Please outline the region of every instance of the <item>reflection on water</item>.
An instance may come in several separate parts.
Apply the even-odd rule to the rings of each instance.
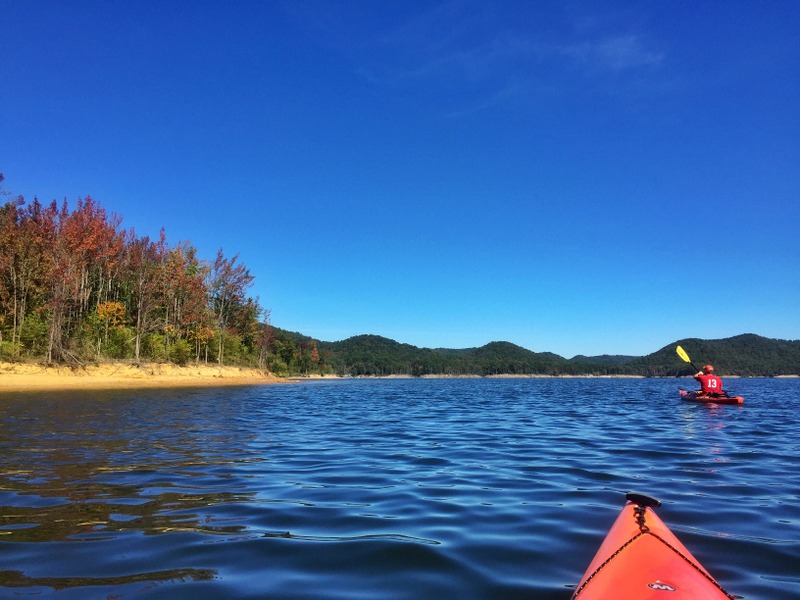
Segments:
[[[5,541],[34,542],[110,537],[116,532],[131,530],[143,531],[146,535],[175,531],[194,531],[209,534],[229,534],[244,530],[244,526],[219,524],[208,516],[202,516],[198,511],[214,505],[246,501],[248,497],[253,498],[256,493],[234,494],[224,492],[188,494],[184,491],[165,492],[154,494],[148,489],[146,497],[139,496],[139,491],[129,486],[102,484],[82,485],[75,483],[63,488],[51,485],[34,485],[6,487],[0,495],[0,502],[4,507],[0,533]]]
[[[171,571],[154,572],[115,577],[66,577],[62,578],[52,577],[31,578],[18,571],[0,571],[0,586],[16,588],[39,587],[48,587],[58,590],[91,586],[106,586],[125,585],[140,582],[172,581],[176,582],[212,580],[216,574],[213,570],[191,569],[178,569]]]
[[[662,517],[727,588],[750,599],[799,596],[800,469],[796,434],[800,386],[796,381],[740,380],[736,390],[747,398],[745,406],[709,406],[678,402],[675,380],[426,380],[325,382],[237,389],[12,395],[0,398],[0,588],[60,598],[161,597],[431,598],[444,597],[567,599],[619,509],[623,492],[633,489],[660,497]]]
[[[212,428],[223,422],[202,422],[211,416],[207,409],[190,416],[174,409],[180,406],[167,396],[106,398],[102,393],[98,399],[69,395],[60,401],[45,401],[29,398],[7,405],[0,445],[4,454],[0,505],[5,507],[0,535],[4,541],[62,541],[92,536],[95,540],[118,531],[137,530],[150,534],[189,529],[208,534],[238,532],[245,528],[241,525],[217,523],[211,516],[200,514],[210,506],[252,501],[256,491],[225,486],[207,487],[216,469],[221,472],[243,463],[261,461],[258,457],[230,456],[229,440]],[[213,414],[225,414],[222,407]]]

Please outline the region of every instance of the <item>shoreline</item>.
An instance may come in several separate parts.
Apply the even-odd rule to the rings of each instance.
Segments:
[[[428,374],[419,376],[403,374],[391,375],[368,375],[346,376],[328,374],[324,375],[292,376],[287,378],[288,381],[313,381],[336,380],[369,380],[373,379],[380,380],[405,379],[646,379],[644,375],[594,375],[590,374],[578,375],[514,374],[498,374],[488,375],[466,374],[453,375],[443,374]]]
[[[72,367],[64,365],[46,366],[40,364],[0,362],[0,394],[7,392],[23,392],[85,390],[144,389],[194,387],[252,386],[280,383],[362,379],[411,379],[418,378],[410,375],[366,376],[348,377],[328,374],[286,377],[279,377],[254,368],[206,364],[182,366],[166,363],[144,363],[138,366],[130,363],[104,363],[79,367]],[[482,376],[478,375],[441,375],[422,375],[421,379],[639,379],[646,378],[640,375],[525,375],[502,374]],[[780,379],[797,379],[798,375],[775,376]],[[725,378],[738,379],[734,375]],[[688,377],[675,379],[692,379]]]
[[[126,363],[105,363],[80,367],[60,366],[48,366],[25,363],[4,363],[0,364],[0,392],[17,392],[159,388],[206,387],[261,385],[279,383],[286,380],[257,369],[231,366],[205,365],[178,366],[173,364],[145,363],[139,366]]]

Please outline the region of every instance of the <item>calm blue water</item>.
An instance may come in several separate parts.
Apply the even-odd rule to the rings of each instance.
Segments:
[[[223,389],[20,395],[0,395],[0,598],[115,599],[192,598],[373,598],[377,599],[514,598],[568,599],[631,489],[662,499],[659,515],[727,590],[750,600],[800,598],[800,380],[730,380],[727,385],[745,397],[745,406],[706,406],[679,402],[675,379],[468,379],[460,380],[348,380]]]

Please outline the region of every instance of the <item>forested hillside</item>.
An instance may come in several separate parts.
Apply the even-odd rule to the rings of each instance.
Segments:
[[[707,363],[712,363],[720,375],[759,376],[800,375],[800,340],[783,340],[766,338],[753,334],[743,334],[729,338],[717,340],[705,340],[694,338],[679,340],[647,356],[631,361],[628,366],[637,369],[646,375],[667,376],[692,373],[693,368],[679,359],[675,360],[675,346],[681,345],[698,368]]]
[[[579,356],[569,360],[549,352],[537,353],[507,342],[493,342],[479,348],[459,349],[435,349],[419,348],[375,335],[361,335],[337,342],[323,342],[295,333],[274,329],[275,343],[283,349],[284,364],[301,366],[287,371],[315,372],[357,376],[424,375],[470,375],[487,376],[504,374],[521,375],[596,375],[684,376],[693,374],[693,369],[679,358],[674,349],[681,344],[698,367],[711,361],[721,375],[760,376],[800,375],[800,342],[770,339],[750,334],[719,340],[681,339],[645,357],[605,356],[593,357]]]

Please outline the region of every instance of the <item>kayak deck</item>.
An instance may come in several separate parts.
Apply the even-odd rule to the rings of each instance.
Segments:
[[[732,598],[674,535],[653,510],[653,506],[661,506],[657,500],[637,494],[628,494],[626,504],[617,518],[584,575],[572,597],[573,600],[609,599],[616,598],[627,600],[673,600],[686,599],[719,600]]]
[[[714,395],[703,394],[696,391],[689,391],[682,389],[678,389],[682,400],[701,403],[722,404],[741,404],[745,401],[742,396]]]

